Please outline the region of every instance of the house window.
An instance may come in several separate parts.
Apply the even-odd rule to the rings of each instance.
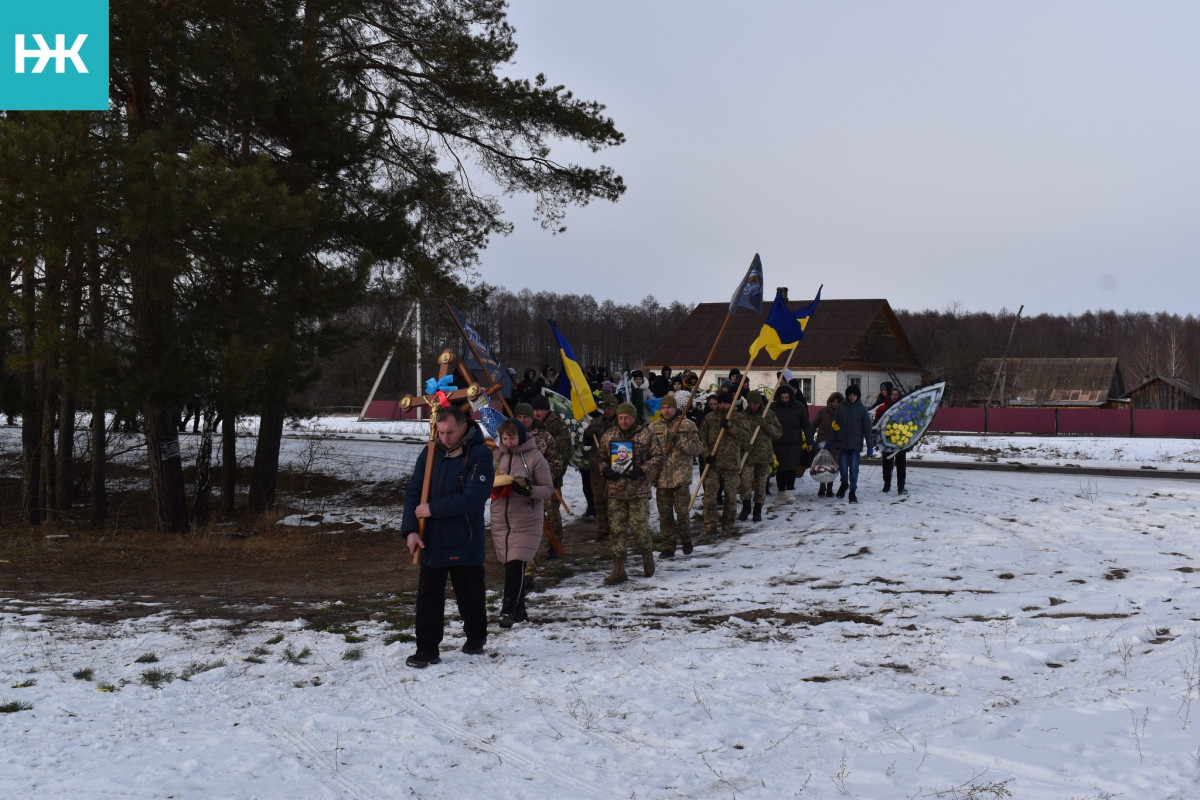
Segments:
[[[798,377],[799,388],[804,397],[807,402],[812,402],[813,398],[813,394],[812,396],[814,377]]]
[[[860,392],[864,392],[862,375],[858,374],[847,374],[847,388],[852,385],[858,386]]]

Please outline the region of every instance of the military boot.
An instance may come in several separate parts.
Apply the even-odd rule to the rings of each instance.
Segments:
[[[762,522],[762,515],[763,503],[755,503],[753,507],[753,511],[752,520],[755,522]]]
[[[738,521],[745,521],[750,517],[752,501],[747,499],[742,502],[741,510],[738,516]]]
[[[652,577],[655,571],[655,564],[653,554],[653,552],[648,550],[642,554],[642,559],[645,577]]]
[[[625,570],[624,559],[614,557],[612,570],[611,574],[604,579],[605,585],[615,585],[626,581],[628,577]]]

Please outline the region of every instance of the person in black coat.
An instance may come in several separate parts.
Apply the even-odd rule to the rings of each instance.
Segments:
[[[793,501],[796,479],[811,462],[814,438],[810,415],[803,395],[798,393],[788,384],[784,383],[777,389],[772,406],[783,430],[782,435],[774,441],[774,452],[778,462],[776,478],[778,493],[776,500],[777,505]]]

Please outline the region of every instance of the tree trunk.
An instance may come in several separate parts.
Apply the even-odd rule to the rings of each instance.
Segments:
[[[90,522],[92,529],[103,530],[107,517],[106,472],[106,413],[104,392],[98,388],[91,394],[91,435],[90,484],[91,506]],[[88,249],[89,343],[89,349],[94,367],[100,364],[103,352],[105,308],[103,300],[102,268],[94,235],[89,242]],[[101,383],[96,380],[94,386]]]
[[[238,465],[237,452],[236,415],[226,408],[222,414],[222,474],[221,497],[221,511],[224,516],[230,516],[234,513],[237,481],[237,469]]]
[[[193,504],[193,518],[197,527],[206,525],[210,518],[210,494],[212,483],[213,430],[215,423],[215,414],[209,402],[203,401],[202,410],[196,411],[203,414],[200,445],[197,457],[197,476]]]
[[[40,481],[41,493],[41,506],[46,510],[48,518],[55,518],[59,507],[55,492],[56,488],[55,431],[55,407],[46,378],[47,368],[40,364],[38,370],[41,376],[38,388],[38,394],[42,401],[40,411],[42,415],[41,434],[39,448],[41,456],[40,460],[42,473]]]
[[[183,480],[180,447],[175,416],[168,410],[156,409],[148,405],[144,408],[146,444],[150,475],[152,501],[156,531],[164,532],[183,533],[189,530],[186,503],[186,491]]]
[[[91,462],[90,482],[91,508],[90,523],[92,528],[98,530],[103,529],[107,518],[106,474],[106,423],[103,393],[98,391],[93,394],[91,413]]]
[[[22,410],[22,500],[21,519],[28,525],[40,525],[43,518],[41,499],[41,426],[40,399],[38,393],[38,380],[34,363],[37,328],[36,323],[36,278],[33,264],[26,260],[21,263],[22,287],[22,322],[21,339],[24,364]]]
[[[279,398],[269,402],[261,418],[250,490],[249,503],[252,512],[259,514],[274,506],[278,474],[278,464],[285,413],[285,399]]]
[[[58,439],[57,462],[55,472],[55,491],[56,509],[63,510],[69,509],[73,501],[73,466],[76,404],[73,393],[65,390],[59,398],[58,419]]]

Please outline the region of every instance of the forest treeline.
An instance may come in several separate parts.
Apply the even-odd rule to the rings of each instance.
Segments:
[[[484,284],[455,306],[505,366],[515,369],[519,377],[529,367],[541,373],[546,365],[561,368],[558,346],[547,320],[554,319],[582,367],[603,366],[612,371],[639,368],[692,311],[693,306],[674,301],[665,306],[651,295],[636,303],[598,302],[590,295],[507,289]],[[353,348],[323,362],[320,377],[300,398],[313,407],[361,408],[389,353],[394,351],[375,398],[395,400],[416,391],[417,315],[408,316],[413,302],[396,302],[394,298],[380,297],[377,302],[364,303],[349,316],[364,336]],[[437,373],[436,356],[446,347],[461,356],[465,346],[442,301],[424,302],[420,313],[421,373],[425,379]],[[396,333],[407,317],[408,326]]]
[[[927,380],[945,380],[948,384],[947,404],[967,405],[980,360],[1003,357],[1006,347],[1010,358],[1089,358],[1116,357],[1127,391],[1148,379],[1160,375],[1180,378],[1195,386],[1200,386],[1200,318],[1163,313],[1091,311],[1078,315],[1038,315],[1017,317],[1016,312],[1003,309],[995,313],[965,311],[957,303],[940,310],[896,311],[897,317],[918,354]]]
[[[970,312],[954,303],[941,310],[895,311],[918,355],[927,381],[945,380],[948,384],[947,404],[969,404],[980,360],[1003,356],[1011,335],[1010,357],[1117,357],[1127,390],[1151,377],[1168,374],[1200,387],[1200,318],[1159,313],[1102,311],[1073,315],[1016,316],[1014,311]],[[592,296],[500,289],[484,285],[459,307],[503,363],[521,373],[528,367],[559,366],[557,346],[546,320],[555,318],[583,367],[602,366],[612,370],[643,367],[657,371],[662,365],[645,362],[694,308],[673,300],[668,306],[651,296],[636,304],[598,303]],[[413,305],[393,299],[394,307],[385,314],[380,303],[368,303],[357,309],[357,325],[367,334],[351,350],[324,363],[322,376],[302,398],[314,407],[361,407],[391,347],[397,348],[378,391],[377,399],[395,399],[415,391],[415,337],[410,329],[398,338],[395,333],[405,311]],[[462,343],[441,301],[428,305],[422,316],[422,375],[434,374],[436,356],[444,346],[461,353]]]
[[[567,207],[620,198],[624,180],[606,165],[564,163],[551,153],[563,140],[593,154],[624,139],[599,103],[580,99],[542,76],[513,78],[516,45],[503,0],[442,0],[430,4],[393,0],[234,0],[185,4],[109,0],[110,109],[103,112],[0,111],[0,383],[4,413],[21,416],[21,521],[32,525],[57,516],[86,492],[94,527],[106,524],[106,411],[143,432],[155,529],[179,533],[208,521],[210,491],[219,493],[222,510],[233,510],[238,417],[258,422],[247,504],[255,513],[273,506],[285,415],[317,375],[317,361],[336,357],[359,332],[352,312],[388,296],[469,299],[468,280],[489,237],[509,231],[497,195],[531,194],[542,227],[560,231]],[[195,485],[185,487],[178,435],[182,406],[202,396],[204,423]],[[212,470],[214,438],[220,440],[221,473]],[[92,420],[90,431],[75,431],[76,418]],[[75,474],[77,460],[90,464],[88,476]]]

